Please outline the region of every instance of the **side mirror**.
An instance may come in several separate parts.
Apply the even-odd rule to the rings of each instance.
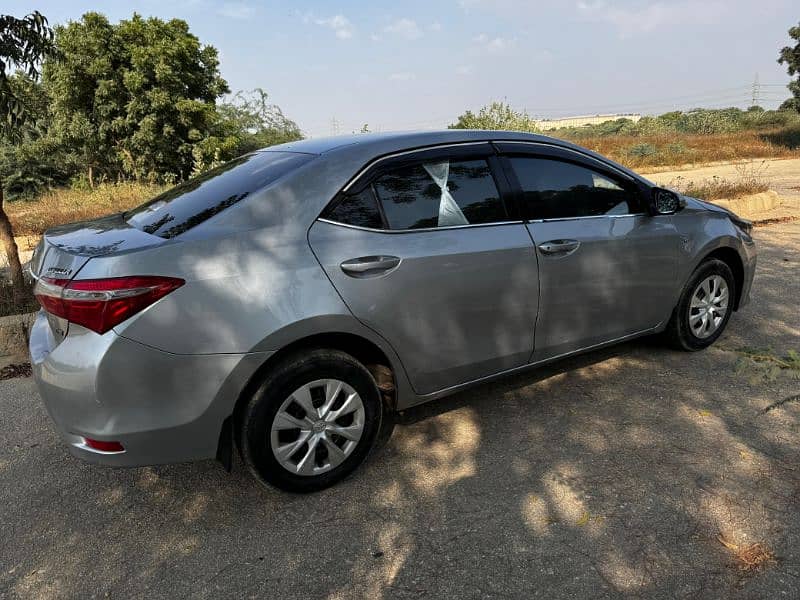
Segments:
[[[673,191],[663,188],[656,187],[652,189],[651,212],[654,215],[670,215],[675,213],[686,205],[680,195]]]

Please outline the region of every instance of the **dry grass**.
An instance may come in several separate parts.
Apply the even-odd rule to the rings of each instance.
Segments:
[[[766,173],[767,165],[763,160],[759,165],[743,164],[736,167],[737,178],[731,180],[715,176],[696,182],[692,180],[687,180],[680,176],[673,179],[668,183],[668,187],[675,189],[689,196],[709,201],[724,199],[735,199],[769,190],[769,183]]]
[[[40,235],[49,228],[61,224],[92,219],[133,208],[156,195],[164,189],[159,186],[131,183],[102,184],[91,190],[73,189],[60,189],[45,193],[34,200],[26,201],[22,200],[7,203],[6,209],[17,236]]]
[[[717,540],[731,552],[734,558],[737,568],[745,574],[752,574],[756,572],[769,564],[776,562],[776,558],[773,552],[760,543],[756,543],[746,546],[736,544],[726,539],[723,535],[719,535]]]
[[[744,131],[736,133],[704,135],[689,135],[675,134],[660,136],[611,136],[582,138],[575,142],[632,168],[672,166],[747,159],[793,157],[800,157],[800,149],[786,141],[784,132],[771,132]]]

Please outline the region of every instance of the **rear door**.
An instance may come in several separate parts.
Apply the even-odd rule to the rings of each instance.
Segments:
[[[538,300],[537,262],[530,236],[516,208],[509,204],[508,187],[491,146],[482,142],[410,153],[380,160],[341,194],[309,231],[310,244],[326,272],[355,316],[390,342],[399,355],[417,393],[425,394],[526,364],[533,346],[533,332]]]
[[[528,227],[536,247],[540,277],[540,306],[536,327],[534,360],[549,358],[651,329],[669,316],[678,250],[678,235],[670,216],[651,216],[645,211],[642,185],[630,176],[588,156],[569,150],[545,145],[508,143],[499,145],[510,178],[520,193],[520,201],[529,219]]]

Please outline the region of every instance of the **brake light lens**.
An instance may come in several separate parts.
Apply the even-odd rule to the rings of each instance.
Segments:
[[[124,448],[119,442],[113,441],[102,441],[84,437],[83,439],[86,446],[92,449],[104,452],[111,452],[115,453],[120,452],[124,452]]]
[[[34,294],[41,306],[48,312],[101,334],[106,332],[184,284],[184,279],[158,276],[132,276],[99,279],[75,280],[59,279],[44,277],[38,280],[34,289]]]

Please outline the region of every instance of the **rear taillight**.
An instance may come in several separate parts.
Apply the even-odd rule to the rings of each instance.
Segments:
[[[101,334],[106,332],[184,284],[184,280],[176,278],[156,276],[131,276],[113,278],[78,280],[57,279],[44,277],[38,280],[34,289],[34,294],[43,308],[48,312]]]
[[[124,448],[119,442],[113,441],[102,441],[84,437],[83,440],[85,445],[89,448],[103,452],[112,453],[117,453],[124,452]]]

